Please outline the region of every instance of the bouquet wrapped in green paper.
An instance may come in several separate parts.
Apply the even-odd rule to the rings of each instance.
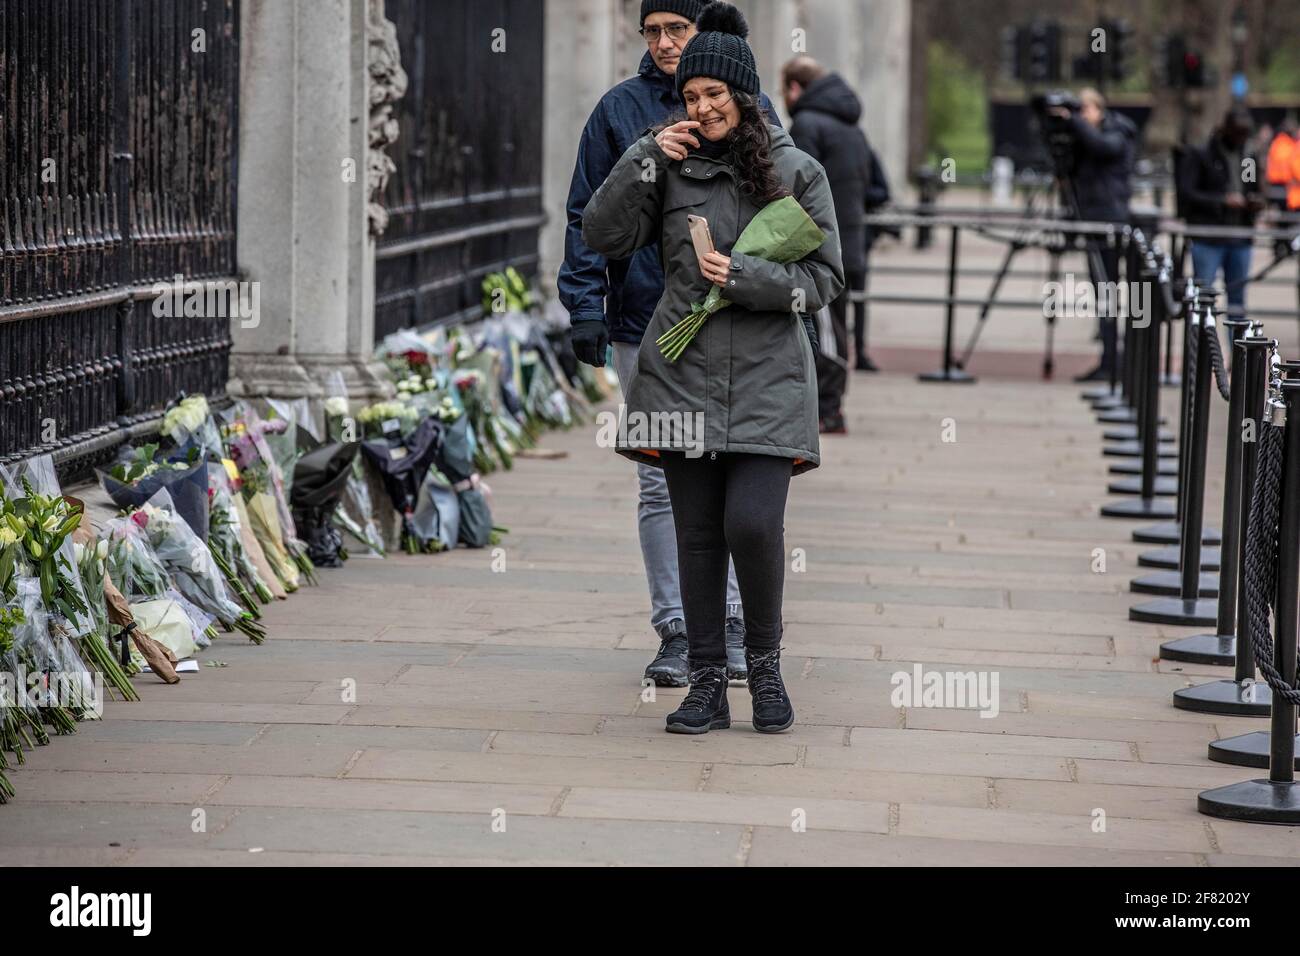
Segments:
[[[732,254],[738,253],[780,264],[798,261],[820,247],[827,236],[794,197],[786,196],[764,207],[745,228],[734,244]],[[709,316],[731,304],[722,295],[721,287],[714,285],[703,303],[694,304],[690,313],[656,340],[662,355],[674,363],[690,343]]]

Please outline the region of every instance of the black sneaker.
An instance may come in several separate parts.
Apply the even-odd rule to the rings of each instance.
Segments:
[[[666,730],[671,733],[702,734],[714,729],[725,729],[730,727],[731,720],[726,695],[728,683],[725,667],[705,665],[690,671],[690,689],[677,710],[669,714],[666,719]]]
[[[726,670],[728,679],[732,681],[745,681],[747,676],[744,641],[746,632],[743,619],[736,617],[727,617],[725,624],[725,636],[727,661]]]
[[[683,620],[675,619],[664,625],[660,630],[661,644],[656,656],[644,673],[644,679],[653,682],[657,687],[682,687],[687,685],[689,670],[687,660],[688,644]]]
[[[1101,366],[1097,366],[1089,372],[1079,375],[1074,378],[1074,383],[1084,383],[1109,381],[1110,377],[1109,370]]]
[[[745,654],[748,671],[748,684],[752,698],[753,724],[755,730],[765,733],[778,733],[789,729],[794,724],[794,712],[783,682],[780,670],[780,647],[771,651],[755,652],[747,649]]]
[[[855,370],[859,371],[874,372],[879,372],[878,367],[869,356],[863,355],[858,355],[855,361]]]

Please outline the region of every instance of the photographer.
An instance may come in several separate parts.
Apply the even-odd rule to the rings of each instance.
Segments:
[[[1251,227],[1264,202],[1255,171],[1255,161],[1246,148],[1254,125],[1245,108],[1235,107],[1228,111],[1221,125],[1204,145],[1190,147],[1185,151],[1178,173],[1178,188],[1185,208],[1187,225]],[[1222,269],[1231,314],[1240,317],[1244,314],[1245,281],[1249,273],[1252,243],[1250,238],[1232,239],[1193,239],[1191,251],[1196,282],[1202,286],[1211,286]]]
[[[1072,198],[1078,220],[1124,224],[1128,223],[1132,170],[1135,156],[1137,131],[1133,123],[1120,114],[1107,110],[1104,98],[1096,89],[1086,88],[1080,92],[1078,110],[1060,106],[1049,111],[1065,124],[1065,130],[1072,139]],[[1117,361],[1116,304],[1100,293],[1113,287],[1101,283],[1117,283],[1119,279],[1119,248],[1099,239],[1089,239],[1088,258],[1091,278],[1098,291],[1097,302],[1103,350],[1099,366],[1075,380],[1082,382],[1109,379]]]

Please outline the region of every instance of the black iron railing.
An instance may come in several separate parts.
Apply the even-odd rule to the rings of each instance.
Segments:
[[[235,199],[239,46],[238,0],[0,0],[0,462],[52,451],[64,475],[82,471],[158,414],[179,391],[225,394],[230,343],[229,319],[158,314],[152,285],[181,276],[188,280],[235,275]]]
[[[537,271],[539,227],[543,224],[541,186],[544,5],[536,0],[386,0],[386,16],[396,24],[402,63],[410,82],[396,109],[401,134],[386,150],[397,166],[381,199],[391,217],[377,248],[375,328],[377,338],[401,327],[423,327],[478,315],[483,276],[511,265],[530,277]]]

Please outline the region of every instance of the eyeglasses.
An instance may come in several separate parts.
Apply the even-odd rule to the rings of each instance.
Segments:
[[[678,40],[684,39],[693,24],[680,22],[671,24],[666,27],[652,26],[639,28],[639,32],[647,42],[653,44],[658,42],[665,31],[671,39]]]

